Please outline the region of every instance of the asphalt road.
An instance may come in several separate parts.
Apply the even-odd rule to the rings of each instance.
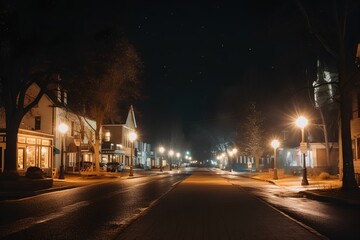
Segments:
[[[49,193],[18,200],[4,201],[0,202],[0,239],[69,239],[73,240],[80,239],[112,239],[117,236],[120,230],[130,222],[135,219],[158,199],[166,193],[178,182],[187,177],[187,174],[175,174],[171,175],[166,174],[162,175],[121,180],[120,179],[109,182]]]
[[[174,240],[181,239],[293,239],[322,239],[320,235],[303,225],[284,215],[269,205],[243,190],[222,177],[211,172],[205,171],[196,171],[188,178],[183,181],[175,188],[161,199],[145,214],[133,223],[122,232],[117,239],[170,239]]]

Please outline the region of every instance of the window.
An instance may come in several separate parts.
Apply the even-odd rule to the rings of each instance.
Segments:
[[[51,148],[47,147],[41,147],[41,151],[40,166],[42,168],[48,168],[49,166],[49,159],[50,161],[49,153],[49,149]]]
[[[41,117],[40,116],[36,116],[35,119],[35,130],[40,130],[41,128]]]
[[[106,131],[105,134],[105,140],[106,142],[110,142],[110,135],[111,137],[110,131]]]
[[[35,164],[36,154],[35,150],[35,146],[28,146],[26,149],[26,166],[28,167],[32,166],[36,166]]]
[[[18,169],[24,169],[24,148],[18,148]]]
[[[76,153],[69,153],[69,166],[71,167],[75,166],[76,160]]]

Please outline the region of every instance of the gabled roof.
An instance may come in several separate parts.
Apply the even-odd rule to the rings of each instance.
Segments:
[[[131,105],[129,110],[125,124],[125,125],[129,126],[133,125],[135,130],[137,127],[137,125],[134,112],[133,107],[132,105]]]
[[[127,114],[127,117],[125,122],[124,123],[116,124],[103,124],[103,126],[108,127],[122,126],[126,128],[132,129],[136,129],[137,127],[137,125],[134,112],[133,106],[131,105]]]

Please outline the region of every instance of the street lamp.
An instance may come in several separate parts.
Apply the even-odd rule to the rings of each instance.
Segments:
[[[162,161],[163,153],[165,152],[165,148],[161,146],[160,148],[159,146],[159,152],[161,153],[160,162],[160,172],[164,171],[163,170],[162,167],[162,163],[163,159]]]
[[[131,151],[130,166],[129,176],[133,176],[133,155],[134,141],[136,140],[137,136],[138,135],[134,132],[130,132],[128,136],[129,139],[132,144],[131,145]]]
[[[297,126],[301,128],[302,138],[302,140],[300,146],[300,150],[303,155],[303,163],[302,176],[302,180],[301,185],[309,185],[307,178],[307,173],[305,157],[306,157],[307,146],[305,142],[304,141],[304,129],[308,122],[308,121],[305,117],[301,116],[295,122]]]
[[[169,153],[168,153],[170,157],[169,158],[170,168],[170,172],[172,169],[172,158],[174,154],[174,151],[173,150],[169,150]]]
[[[64,175],[64,143],[65,139],[64,138],[65,133],[68,131],[68,127],[65,123],[61,123],[58,127],[59,132],[61,133],[61,161],[60,170],[59,179],[63,179],[65,178]]]
[[[274,174],[273,179],[276,179],[274,180],[278,179],[277,170],[276,165],[277,167],[276,160],[277,159],[276,156],[277,158],[276,154],[276,150],[279,146],[280,144],[278,140],[277,139],[273,139],[275,140],[272,140],[271,144],[274,149],[274,169],[273,167]]]

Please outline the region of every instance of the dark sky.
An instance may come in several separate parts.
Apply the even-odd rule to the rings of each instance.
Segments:
[[[267,118],[267,125],[276,128],[275,123],[288,114],[287,110],[295,111],[294,106],[298,106],[296,95],[301,94],[299,89],[307,85],[305,69],[311,58],[312,52],[307,51],[313,47],[309,44],[305,22],[293,1],[244,1],[238,2],[216,1],[206,1],[206,3],[186,3],[180,1],[173,3],[164,3],[130,6],[126,15],[126,25],[129,36],[139,51],[145,63],[144,79],[145,83],[145,93],[150,99],[137,105],[142,114],[139,123],[145,137],[152,141],[166,143],[178,137],[179,131],[183,131],[187,142],[193,151],[200,152],[200,148],[209,150],[216,137],[227,137],[245,117],[246,107],[250,101],[256,101],[259,107]]]
[[[65,1],[39,0],[40,10],[36,16],[39,24],[37,31],[44,32],[48,35],[52,32],[59,42],[82,39],[84,43],[97,32],[110,28],[120,29],[135,46],[144,62],[144,71],[142,77],[144,99],[135,103],[139,132],[143,140],[152,143],[155,147],[160,144],[177,146],[183,141],[183,148],[191,148],[197,158],[208,158],[201,153],[208,153],[217,138],[229,136],[244,119],[247,104],[254,100],[266,119],[265,124],[270,132],[277,134],[288,127],[292,117],[298,112],[313,113],[306,88],[315,78],[316,58],[322,50],[320,44],[308,30],[306,23],[295,1],[284,0],[204,1],[99,1]],[[316,1],[315,9],[319,10],[319,17],[325,17],[321,10],[327,1]],[[32,11],[28,6],[24,11]]]

